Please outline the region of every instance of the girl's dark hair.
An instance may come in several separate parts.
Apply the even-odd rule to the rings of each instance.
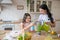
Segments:
[[[52,20],[54,20],[51,13],[46,4],[42,4],[39,8],[43,9],[47,11],[47,14],[52,24],[53,23],[55,22]]]
[[[30,16],[31,19],[31,17],[29,13],[25,13],[23,19],[22,23],[23,21],[23,23],[27,21],[26,20],[27,16]]]

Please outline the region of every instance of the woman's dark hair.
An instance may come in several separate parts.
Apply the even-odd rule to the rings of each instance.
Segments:
[[[31,19],[31,17],[29,13],[25,13],[23,19],[22,23],[23,21],[23,23],[27,21],[26,20],[27,16],[30,16]]]
[[[52,24],[53,23],[55,22],[52,20],[54,20],[51,13],[46,4],[42,4],[39,8],[43,9],[47,11],[47,14]]]

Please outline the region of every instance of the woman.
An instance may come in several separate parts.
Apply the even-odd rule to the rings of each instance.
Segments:
[[[44,22],[52,27],[55,27],[55,21],[53,17],[46,4],[42,4],[39,8],[40,13],[41,13],[38,19],[38,20],[43,26],[43,22]]]

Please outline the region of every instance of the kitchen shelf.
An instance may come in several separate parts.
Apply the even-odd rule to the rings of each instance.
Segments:
[[[18,24],[22,22],[5,22],[1,21],[0,24]]]

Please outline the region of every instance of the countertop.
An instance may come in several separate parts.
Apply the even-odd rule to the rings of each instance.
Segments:
[[[37,35],[36,33],[32,33],[32,35],[31,40],[44,40],[46,36],[47,37],[46,35]],[[11,32],[9,30],[3,31],[5,30],[0,30],[0,40],[2,40],[2,38],[6,35],[4,34]],[[56,37],[58,38],[53,39],[56,40],[60,40],[60,38]],[[60,30],[59,33],[60,35]]]
[[[0,30],[0,40],[2,40],[2,39],[5,35],[5,34],[10,32],[10,30],[3,31],[5,30]]]

